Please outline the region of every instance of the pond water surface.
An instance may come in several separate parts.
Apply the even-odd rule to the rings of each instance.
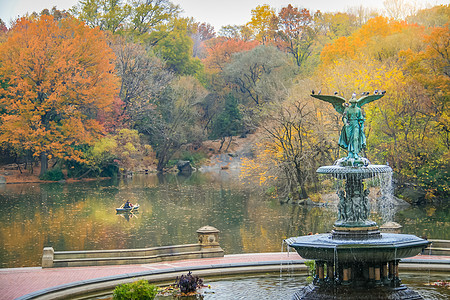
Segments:
[[[284,276],[280,277],[274,276],[264,276],[256,277],[251,277],[212,281],[206,283],[212,287],[201,289],[202,295],[196,298],[205,300],[222,299],[245,300],[256,299],[292,299],[292,296],[304,286],[309,284],[305,276]],[[439,274],[433,274],[427,275],[410,273],[401,275],[402,281],[407,287],[419,293],[424,299],[431,300],[436,300],[449,299],[450,295],[450,291],[445,287],[430,286],[430,283],[440,280],[447,280],[446,276]],[[163,300],[176,299],[176,297],[170,297],[158,296],[156,300]]]
[[[85,250],[139,248],[191,243],[197,243],[196,229],[210,224],[220,230],[220,244],[226,254],[281,251],[281,243],[284,238],[312,233],[323,233],[329,231],[336,219],[335,207],[315,207],[281,204],[278,199],[263,196],[255,190],[252,184],[244,184],[237,179],[219,177],[218,174],[197,172],[188,177],[173,175],[141,175],[125,180],[109,180],[66,184],[62,183],[44,184],[11,184],[0,186],[0,268],[40,266],[43,248],[50,245],[56,250]],[[431,206],[404,210],[397,213],[395,220],[404,226],[403,232],[438,239],[450,239],[449,206]],[[116,214],[115,209],[127,200],[140,204],[139,213],[128,217]],[[378,216],[375,212],[371,218],[378,222]]]

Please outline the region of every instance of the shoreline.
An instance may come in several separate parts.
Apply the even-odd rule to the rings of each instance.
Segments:
[[[18,181],[7,182],[4,184],[25,184],[36,183],[40,184],[53,183],[69,183],[88,182],[95,181],[108,180],[112,178],[113,177],[100,177],[96,178],[90,178],[76,179],[68,178],[70,179],[65,179],[58,181],[50,181],[40,180]]]

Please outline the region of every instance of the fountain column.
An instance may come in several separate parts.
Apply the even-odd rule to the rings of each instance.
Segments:
[[[326,281],[329,282],[333,282],[334,280],[334,263],[330,262],[327,262],[327,276]]]
[[[369,283],[372,284],[375,282],[375,269],[373,265],[370,265],[368,269],[369,277]]]
[[[319,284],[323,283],[325,278],[324,273],[324,261],[316,261],[316,282]]]
[[[343,285],[349,285],[350,283],[351,270],[350,266],[346,265],[343,267],[342,284]]]
[[[379,286],[380,284],[381,286],[381,267],[378,263],[378,265],[376,265],[374,270],[375,276],[375,284]]]

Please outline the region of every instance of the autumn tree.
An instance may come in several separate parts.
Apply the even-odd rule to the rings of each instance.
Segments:
[[[6,25],[0,17],[0,44],[6,40],[6,34],[8,31],[8,29]]]
[[[442,27],[449,22],[450,18],[450,4],[445,5],[440,5],[429,8],[419,10],[417,13],[409,16],[405,19],[410,23],[416,23],[428,27]]]
[[[0,32],[3,34],[7,32],[8,30],[7,26],[6,25],[2,19],[0,17]]]
[[[260,5],[250,11],[252,16],[251,21],[246,24],[252,32],[255,39],[259,41],[263,44],[265,44],[274,37],[274,35],[277,29],[277,25],[278,21],[275,12],[275,10],[268,5]]]
[[[314,28],[319,34],[317,43],[318,42],[324,45],[326,44],[333,43],[337,39],[343,37],[347,37],[360,28],[360,26],[365,24],[366,22],[362,23],[361,18],[354,14],[349,12],[345,13],[344,12],[330,13],[324,13],[317,11],[314,15]],[[369,21],[372,18],[368,18]]]
[[[365,125],[368,144],[368,157],[383,163],[387,160],[396,173],[399,183],[412,182],[425,189],[428,198],[448,193],[448,188],[439,183],[448,181],[448,143],[448,93],[449,79],[447,69],[448,63],[449,32],[447,27],[438,27],[424,37],[424,28],[419,26],[378,17],[370,20],[357,31],[347,38],[337,39],[335,43],[325,48],[322,53],[323,64],[320,70],[323,85],[332,90],[345,91],[348,95],[354,92],[359,93],[383,89],[387,91],[385,97],[375,105],[364,107],[367,118]]]
[[[376,42],[376,38],[383,38],[398,33],[407,28],[406,24],[403,22],[395,21],[391,21],[384,17],[379,16],[371,19],[357,31],[349,36],[341,36],[332,43],[329,44],[324,47],[321,53],[321,60],[324,65],[330,64],[339,59],[354,58],[360,54],[363,47]]]
[[[82,160],[79,145],[92,144],[102,132],[102,126],[96,119],[99,112],[108,109],[116,93],[117,82],[114,73],[114,55],[106,43],[103,33],[98,29],[90,29],[81,22],[73,18],[64,18],[58,22],[51,16],[42,15],[39,19],[31,21],[25,18],[19,19],[11,29],[6,42],[0,45],[0,73],[7,87],[0,90],[0,105],[3,109],[0,119],[0,144],[5,147],[18,147],[32,152],[34,156],[41,158],[41,175],[47,170],[47,158],[52,157],[68,160]]]
[[[275,187],[278,195],[282,199],[306,199],[310,191],[319,187],[313,185],[318,182],[316,170],[320,165],[329,164],[334,160],[333,149],[333,144],[320,117],[315,102],[311,101],[303,96],[299,96],[303,87],[296,86],[290,92],[290,96],[285,101],[269,103],[262,112],[264,121],[261,125],[261,140],[257,145],[254,158],[244,160],[243,176],[256,176],[261,185],[268,187]]]
[[[214,38],[216,34],[213,26],[207,23],[200,23],[196,22],[192,24],[192,32],[190,35],[193,41],[193,57],[203,58],[206,56],[205,51],[205,42]]]
[[[394,19],[395,20],[403,20],[408,16],[415,14],[417,8],[414,2],[406,0],[384,0],[383,3],[386,15],[390,18]]]
[[[119,36],[112,38],[111,47],[116,56],[116,70],[117,74],[120,79],[120,85],[119,96],[123,104],[119,114],[119,118],[122,124],[128,123],[129,126],[133,126],[136,116],[143,110],[147,110],[156,100],[173,78],[173,74],[165,68],[164,62],[148,51],[140,44],[133,43],[125,37]]]
[[[145,135],[156,153],[157,165],[157,171],[162,172],[175,153],[184,145],[189,143],[202,141],[204,133],[199,122],[199,104],[203,100],[207,93],[205,89],[195,77],[187,77],[181,77],[174,81],[167,87],[162,95],[154,102],[154,106],[140,112],[136,119],[136,128]]]
[[[422,105],[426,105],[426,109],[423,115],[425,126],[421,130],[429,136],[425,137],[427,141],[427,147],[416,152],[420,159],[418,164],[421,168],[413,174],[417,177],[420,183],[436,189],[442,193],[450,193],[447,184],[440,184],[449,180],[448,168],[449,169],[448,159],[450,151],[450,118],[449,114],[450,84],[450,30],[448,26],[434,28],[429,35],[425,35],[423,40],[426,46],[422,51],[414,51],[410,49],[401,52],[400,55],[405,61],[405,70],[411,77],[412,84],[423,88],[423,94],[420,96]]]
[[[51,16],[57,21],[62,20],[60,19],[66,18],[70,16],[70,13],[64,10],[61,10],[63,11],[57,9],[56,6],[53,6],[51,10],[45,9],[42,10],[39,15],[35,12],[34,11],[31,15],[31,17],[36,17],[44,15]]]
[[[230,38],[241,39],[241,31],[243,26],[233,25],[224,25],[226,26],[222,26],[218,33],[218,36],[221,37]]]
[[[251,106],[259,106],[274,99],[276,93],[283,90],[291,84],[293,72],[292,65],[286,55],[272,46],[267,46],[261,45],[252,50],[238,53],[235,54],[229,64],[225,67],[224,72],[226,80],[234,87],[239,96],[240,103]]]
[[[223,71],[226,65],[231,59],[234,53],[242,52],[254,49],[260,43],[256,41],[245,41],[240,39],[219,37],[215,39],[210,40],[207,44],[207,56],[203,60],[206,69],[212,72],[218,72]]]
[[[378,11],[377,10],[373,8],[369,8],[362,5],[352,7],[347,10],[347,15],[356,17],[355,18],[355,20],[351,22],[354,29],[358,28],[365,24],[370,19],[375,17],[379,15]]]
[[[292,54],[296,63],[299,68],[305,60],[311,55],[311,46],[313,45],[315,37],[317,33],[312,25],[313,19],[308,9],[300,9],[289,4],[288,6],[282,8],[278,15],[278,25],[279,29],[278,34],[283,42],[281,45],[288,53]]]

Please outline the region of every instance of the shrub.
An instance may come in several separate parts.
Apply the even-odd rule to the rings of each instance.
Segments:
[[[205,153],[199,152],[194,152],[184,151],[180,156],[180,160],[186,160],[191,162],[191,166],[192,165],[196,167],[200,165],[202,161],[206,160],[207,156]]]
[[[64,179],[64,176],[60,168],[55,168],[53,169],[47,171],[47,172],[40,176],[41,181],[42,180],[53,181],[58,181]]]
[[[313,282],[313,281],[315,274],[315,261],[313,260],[308,260],[303,263],[307,266],[308,270],[308,274],[307,281],[309,283]]]
[[[124,284],[120,285],[115,288],[113,294],[113,299],[122,300],[136,300],[140,299],[149,300],[154,299],[158,292],[158,288],[154,285],[149,284],[147,280],[140,280],[132,283]]]
[[[179,288],[181,293],[184,294],[195,293],[197,289],[201,287],[203,282],[203,280],[197,276],[193,276],[191,272],[189,271],[187,275],[182,275],[179,279],[177,276],[176,283],[176,287],[178,287]]]

